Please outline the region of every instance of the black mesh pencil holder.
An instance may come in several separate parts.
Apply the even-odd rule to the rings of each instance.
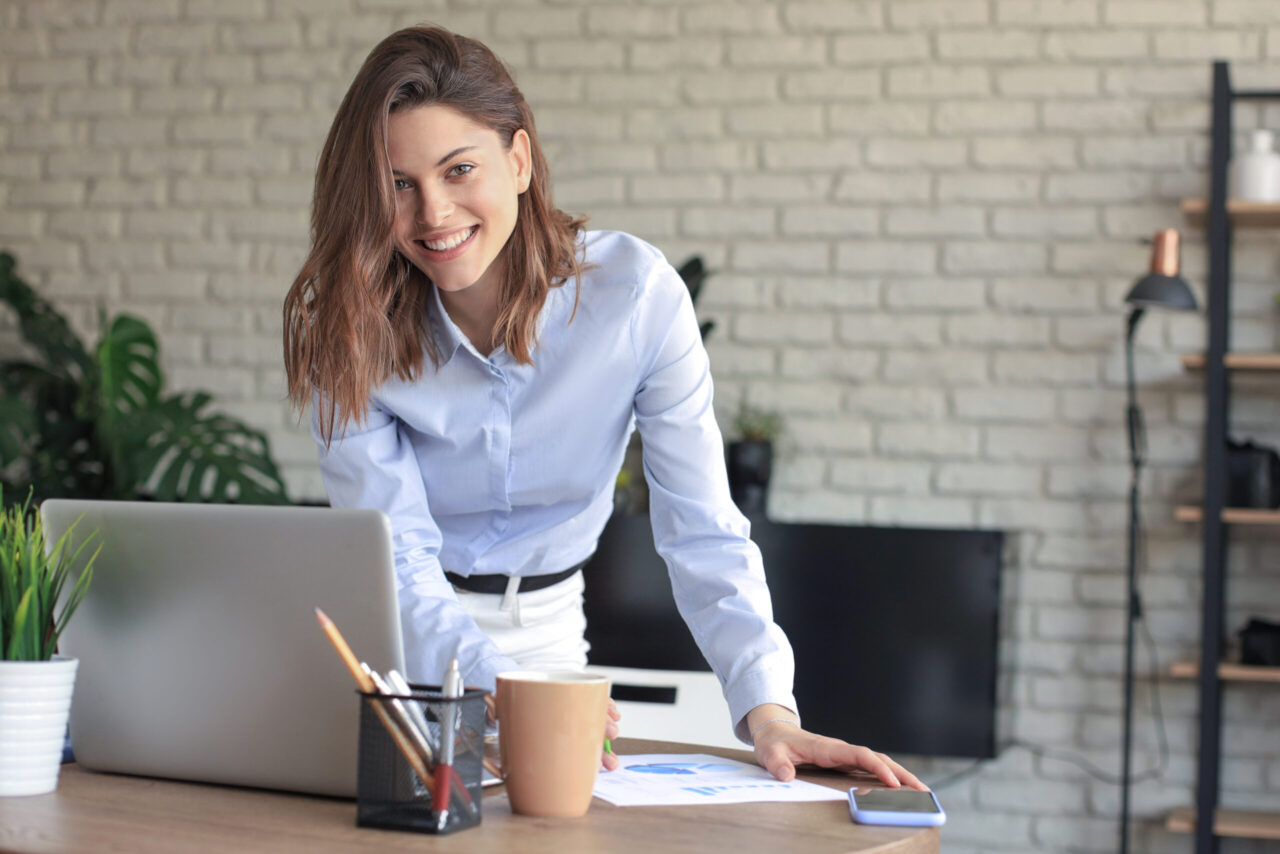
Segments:
[[[381,695],[360,692],[361,707],[357,791],[357,826],[445,834],[475,826],[481,821],[481,783],[485,720],[484,691],[469,689],[459,698],[445,698],[438,687],[411,685],[411,694]],[[453,736],[448,738],[451,720]]]

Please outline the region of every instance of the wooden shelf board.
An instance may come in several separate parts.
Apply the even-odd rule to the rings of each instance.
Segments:
[[[1270,667],[1229,663],[1220,663],[1218,669],[1219,677],[1224,680],[1236,681],[1269,682],[1280,683],[1280,667]],[[1195,661],[1175,662],[1171,668],[1171,675],[1176,678],[1196,678],[1199,674],[1199,663]]]
[[[1230,220],[1234,225],[1242,227],[1280,227],[1280,204],[1228,200],[1227,209]],[[1207,220],[1208,200],[1201,198],[1182,199],[1181,206],[1183,214],[1192,225],[1203,227]]]
[[[1280,510],[1272,510],[1248,508],[1224,508],[1222,514],[1223,521],[1232,524],[1273,525],[1280,525]],[[1175,519],[1180,522],[1200,522],[1203,517],[1203,511],[1200,506],[1192,505],[1182,505],[1175,508]]]
[[[1227,369],[1242,371],[1275,371],[1280,372],[1280,353],[1256,352],[1225,353],[1224,362]],[[1181,359],[1184,369],[1191,371],[1203,370],[1207,359],[1203,353],[1184,354]]]
[[[1218,809],[1215,814],[1214,831],[1215,835],[1259,839],[1280,839],[1280,814],[1263,812],[1223,809]],[[1188,833],[1194,832],[1195,824],[1195,809],[1191,807],[1181,807],[1173,810],[1166,819],[1166,829],[1173,832]]]

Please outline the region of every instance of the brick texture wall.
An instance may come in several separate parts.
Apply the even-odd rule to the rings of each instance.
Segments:
[[[92,337],[98,305],[146,317],[160,332],[170,387],[212,390],[219,405],[268,431],[296,496],[322,496],[312,443],[283,403],[279,303],[305,253],[313,166],[336,105],[365,53],[395,27],[430,20],[486,41],[508,61],[535,108],[561,206],[655,242],[676,262],[698,252],[715,268],[698,311],[718,324],[708,342],[725,426],[741,399],[782,411],[788,425],[770,508],[778,519],[1001,528],[1011,532],[1001,653],[1000,737],[1080,754],[1112,774],[1118,771],[1126,464],[1123,424],[1122,296],[1148,261],[1141,239],[1180,221],[1178,199],[1207,192],[1210,60],[1230,59],[1238,85],[1280,87],[1280,5],[1272,0],[884,0],[733,2],[560,0],[0,0],[0,244],[18,254],[22,272]],[[1199,532],[1170,521],[1173,505],[1199,495],[1203,401],[1198,377],[1183,374],[1177,356],[1204,346],[1202,317],[1150,314],[1139,334],[1138,374],[1151,444],[1145,491],[1148,623],[1162,667],[1197,648]],[[1116,786],[1017,746],[942,792],[951,814],[944,851],[1114,851]],[[1280,808],[1280,690],[1238,685],[1226,690],[1223,801],[1234,807]],[[1171,757],[1163,777],[1135,786],[1138,851],[1185,852],[1190,840],[1162,830],[1162,814],[1193,797],[1196,701],[1192,685],[1161,679],[1160,692]],[[1280,250],[1272,233],[1237,236],[1235,348],[1275,350]],[[1280,538],[1248,529],[1232,534],[1231,627],[1249,613],[1280,620]],[[1233,433],[1280,442],[1280,384],[1268,379],[1236,382]],[[1138,769],[1159,756],[1147,678],[1138,686]],[[1185,226],[1184,267],[1201,295],[1206,264],[1202,234]],[[1280,127],[1280,106],[1238,108],[1237,128]],[[966,763],[919,759],[914,764],[937,780]],[[17,346],[13,319],[0,316],[0,351]],[[1276,850],[1230,840],[1224,852]]]

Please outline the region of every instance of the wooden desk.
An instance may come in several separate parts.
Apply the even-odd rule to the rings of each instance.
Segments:
[[[387,852],[391,851],[506,852],[553,854],[588,852],[702,852],[720,850],[743,854],[803,851],[807,854],[867,852],[883,854],[937,854],[940,831],[865,827],[851,822],[846,802],[766,803],[716,806],[616,807],[596,799],[586,817],[575,819],[544,819],[512,815],[503,787],[486,789],[481,826],[446,836],[356,828],[354,801],[87,772],[73,765],[63,767],[57,792],[45,796],[0,798],[0,852],[130,852],[136,854],[183,852]],[[751,762],[749,752],[621,738],[614,744],[619,753],[703,752]],[[822,770],[801,773],[802,779],[847,790],[851,778]]]

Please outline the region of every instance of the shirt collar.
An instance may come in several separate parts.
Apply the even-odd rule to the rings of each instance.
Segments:
[[[438,288],[431,285],[432,299],[429,319],[433,335],[441,350],[441,365],[448,363],[460,347],[467,349],[483,361],[487,361],[485,357],[478,353],[462,331],[451,319],[441,300]],[[553,306],[560,308],[559,301],[567,295],[562,293],[571,287],[576,289],[578,285],[577,281],[572,279],[559,286],[551,288],[535,320],[536,336],[540,342],[550,316],[555,310]],[[499,344],[488,360],[495,358],[505,358],[507,354],[504,346]],[[572,300],[572,294],[567,294],[568,298]]]

